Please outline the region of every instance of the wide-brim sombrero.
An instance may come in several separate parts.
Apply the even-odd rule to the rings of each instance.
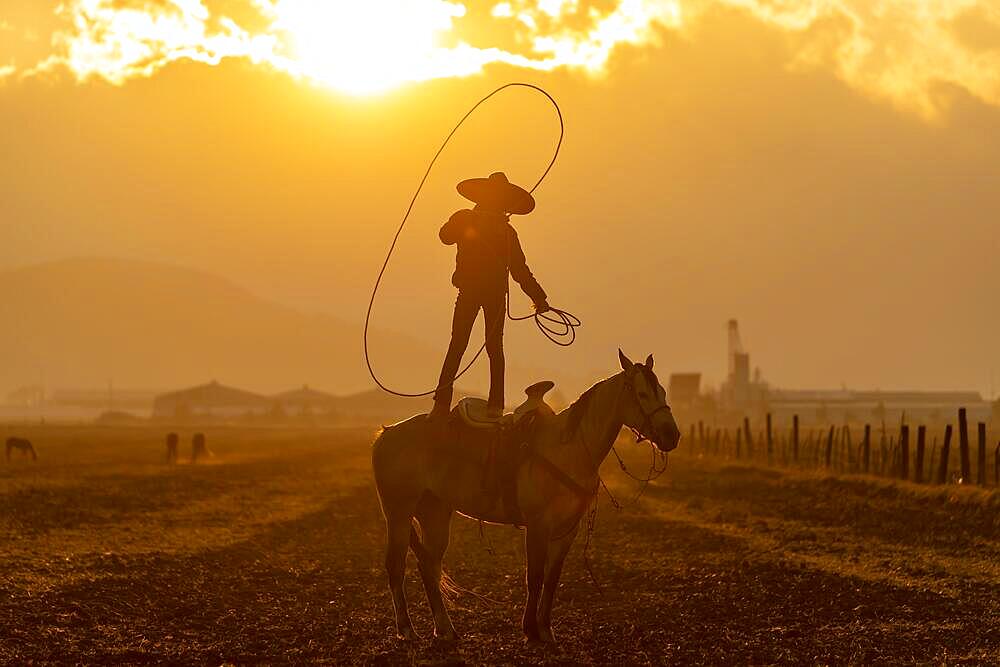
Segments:
[[[535,201],[532,195],[526,190],[509,182],[505,174],[501,172],[495,172],[487,178],[474,178],[461,181],[456,188],[459,194],[469,200],[479,204],[490,204],[502,207],[506,213],[523,215],[531,212],[535,206]]]

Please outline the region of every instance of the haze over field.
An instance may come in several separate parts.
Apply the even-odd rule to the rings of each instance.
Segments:
[[[0,319],[9,324],[0,331],[0,361],[5,379],[24,378],[57,387],[96,388],[112,381],[117,387],[178,388],[215,380],[266,393],[284,391],[306,383],[343,394],[370,388],[357,327],[329,315],[300,311],[261,298],[217,276],[162,264],[121,260],[75,259],[0,272]],[[428,381],[414,370],[426,361],[427,371],[438,362],[436,350],[399,332],[375,331],[370,346],[380,353],[376,368],[392,370],[393,380],[419,388]],[[510,374],[518,384],[526,384],[540,372],[514,363]],[[483,380],[474,374],[472,382]]]
[[[508,324],[508,363],[556,371],[574,391],[588,379],[613,372],[618,344],[637,357],[653,351],[664,370],[700,370],[716,383],[725,376],[725,320],[738,316],[755,363],[778,385],[979,389],[989,395],[991,370],[1000,366],[996,342],[1000,201],[1000,18],[993,3],[957,0],[930,3],[821,1],[427,3],[430,24],[308,13],[304,3],[179,0],[158,3],[73,0],[57,15],[55,1],[7,0],[0,14],[0,269],[84,256],[153,261],[220,277],[269,302],[249,329],[226,329],[210,362],[195,354],[195,337],[171,338],[129,320],[157,321],[136,284],[107,283],[99,320],[73,339],[87,309],[41,312],[29,346],[45,357],[46,376],[69,386],[103,383],[111,373],[122,383],[156,387],[211,376],[264,389],[307,381],[346,391],[364,386],[358,340],[367,297],[386,246],[426,162],[453,123],[478,97],[508,80],[525,79],[544,85],[561,103],[568,127],[563,155],[538,193],[537,211],[516,222],[531,266],[556,304],[584,319],[577,346],[556,350],[527,324]],[[375,314],[375,327],[411,337],[418,362],[404,366],[393,343],[377,351],[390,379],[410,389],[432,385],[443,354],[454,293],[449,283],[454,251],[437,243],[437,226],[465,201],[453,192],[456,180],[500,169],[529,186],[546,162],[557,128],[542,100],[513,91],[472,119],[435,172],[405,234]],[[0,389],[37,381],[38,365],[10,342],[0,369]],[[196,320],[213,314],[214,290],[193,289],[185,305]],[[255,345],[290,320],[309,344]],[[39,286],[3,273],[10,306]],[[353,42],[338,27],[363,18]],[[408,61],[434,64],[433,68],[399,68]]]

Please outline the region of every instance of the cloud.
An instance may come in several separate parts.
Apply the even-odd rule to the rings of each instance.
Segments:
[[[53,37],[55,52],[28,74],[65,68],[80,80],[99,78],[120,85],[135,77],[149,77],[170,63],[185,60],[214,65],[227,58],[237,58],[351,92],[370,92],[409,82],[474,74],[495,63],[542,71],[566,68],[600,76],[615,50],[624,45],[654,47],[665,29],[694,38],[701,20],[719,10],[744,12],[785,35],[792,57],[789,68],[829,70],[851,87],[902,108],[932,117],[939,112],[941,84],[962,88],[988,104],[1000,106],[1000,11],[984,0],[506,0],[486,5],[448,0],[367,0],[355,3],[308,0],[67,0],[60,10],[66,26]]]
[[[650,43],[658,25],[676,24],[677,3],[660,0],[623,0],[604,10],[573,1],[505,2],[492,16],[494,30],[516,33],[522,48],[501,49],[491,44],[474,44],[462,38],[460,23],[469,11],[465,4],[443,0],[367,0],[363,3],[321,2],[314,0],[248,0],[228,5],[244,14],[255,13],[256,30],[212,9],[202,0],[72,0],[59,9],[68,26],[54,35],[55,53],[31,69],[31,74],[66,68],[80,81],[96,77],[120,85],[135,77],[149,77],[172,62],[187,60],[214,65],[227,58],[241,58],[297,76],[356,92],[388,88],[401,83],[475,74],[494,62],[543,71],[566,67],[600,73],[617,45]]]
[[[254,62],[261,62],[260,55],[270,52],[269,37],[253,36],[225,17],[214,18],[202,0],[161,0],[154,2],[124,2],[113,0],[76,0],[58,10],[73,27],[54,34],[53,40],[57,52],[33,68],[30,73],[49,71],[61,67],[68,68],[80,81],[95,77],[120,85],[133,78],[150,76],[172,62],[186,60],[215,65],[225,58],[246,58]]]
[[[974,52],[1000,52],[1000,9],[989,10],[982,6],[974,6],[956,15],[949,26],[956,39],[966,48]]]
[[[954,22],[959,19],[966,31],[981,34],[996,11],[981,0],[720,0],[724,4],[743,9],[763,21],[788,32],[796,52],[795,67],[819,67],[831,70],[848,84],[874,96],[889,100],[898,106],[932,116],[938,111],[933,91],[942,83],[960,86],[989,104],[1000,105],[1000,52],[989,53],[971,48],[968,41],[956,38]]]

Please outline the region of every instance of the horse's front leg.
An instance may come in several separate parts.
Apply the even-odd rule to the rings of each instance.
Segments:
[[[551,629],[551,614],[555,596],[564,562],[578,531],[579,522],[577,522],[573,529],[566,535],[550,543],[547,562],[545,570],[544,585],[540,601],[540,607],[538,613],[538,630],[542,641],[549,643],[555,643],[555,639]]]
[[[549,532],[547,528],[541,525],[529,525],[526,529],[525,539],[526,551],[526,571],[527,599],[522,622],[523,631],[529,641],[537,641],[541,639],[539,632],[537,610],[544,579],[546,559],[548,550]]]
[[[418,639],[411,622],[408,612],[404,589],[404,582],[410,529],[412,524],[411,517],[405,515],[390,517],[387,512],[386,518],[387,530],[387,543],[385,565],[394,607],[396,628],[398,638],[408,642]]]

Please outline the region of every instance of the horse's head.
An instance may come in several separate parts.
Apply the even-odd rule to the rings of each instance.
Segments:
[[[644,364],[633,363],[619,349],[619,358],[624,374],[625,385],[622,406],[622,416],[625,424],[653,443],[661,451],[668,452],[676,448],[680,439],[680,432],[666,399],[666,393],[653,371],[653,355],[648,356]]]

